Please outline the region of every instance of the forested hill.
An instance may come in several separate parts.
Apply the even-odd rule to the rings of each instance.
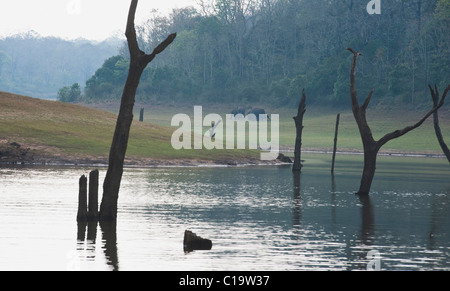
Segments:
[[[84,84],[103,63],[105,59],[117,54],[122,41],[112,39],[101,43],[96,43],[81,39],[73,41],[67,41],[62,39],[50,37],[43,37],[32,31],[27,33],[8,37],[0,38],[0,91],[4,91],[46,99],[56,99],[59,88],[67,84],[77,83]]]
[[[310,104],[326,104],[336,106],[349,106],[349,75],[352,55],[345,48],[350,47],[363,53],[357,71],[359,95],[364,98],[372,88],[376,88],[372,103],[420,104],[431,103],[427,86],[430,82],[443,88],[450,81],[450,0],[381,0],[381,14],[370,15],[366,9],[369,0],[217,0],[211,5],[204,5],[197,9],[187,8],[176,10],[169,16],[153,15],[148,21],[137,28],[141,47],[149,52],[170,33],[178,32],[177,39],[165,52],[158,57],[144,73],[137,96],[141,101],[180,102],[215,102],[240,104],[263,103],[279,106],[290,106],[298,103],[302,87],[306,88]],[[84,94],[75,97],[98,101],[120,98],[128,70],[128,51],[123,47],[122,54],[107,60],[87,82]]]

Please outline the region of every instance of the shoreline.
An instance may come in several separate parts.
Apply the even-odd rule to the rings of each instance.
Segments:
[[[291,163],[285,163],[276,160],[272,161],[262,161],[250,159],[239,161],[229,161],[197,160],[182,159],[178,160],[165,160],[145,159],[140,161],[130,160],[126,159],[124,166],[124,168],[174,168],[187,167],[185,168],[202,167],[210,168],[217,167],[239,167],[262,166],[276,166],[291,165]],[[11,166],[38,167],[85,167],[108,168],[108,162],[100,162],[97,160],[81,159],[50,159],[40,160],[27,161],[5,160],[0,162],[0,167]]]
[[[91,167],[108,168],[108,158],[103,156],[74,155],[57,153],[53,155],[47,152],[44,153],[30,148],[22,148],[22,146],[16,143],[10,143],[6,149],[4,146],[0,148],[0,166],[41,166],[46,167],[50,166],[63,167]],[[281,166],[292,165],[292,163],[283,162],[279,160],[267,161],[263,161],[253,158],[245,158],[238,160],[212,160],[190,159],[158,159],[143,157],[129,157],[125,159],[125,164],[124,168],[159,168],[182,167],[235,167],[258,166]],[[378,153],[379,156],[387,157],[432,158],[438,159],[445,158],[445,154],[429,153],[423,153],[388,151]],[[333,152],[329,150],[311,149],[303,149],[301,154],[317,154],[332,155]],[[338,155],[350,155],[361,156],[365,153],[355,150],[344,150],[335,152]],[[288,157],[293,158],[293,148],[282,147],[279,151]]]
[[[48,149],[36,148],[25,146],[15,142],[0,144],[0,166],[56,166],[79,167],[96,167],[103,168],[108,167],[108,156],[96,156],[77,154],[65,154],[56,150],[52,151]],[[125,158],[125,163],[124,168],[146,168],[169,167],[229,167],[234,166],[239,167],[246,166],[269,165],[286,165],[291,163],[284,163],[278,160],[270,161],[264,161],[254,158],[230,159],[226,160],[222,159],[215,160],[199,159],[159,159],[144,157],[129,156]]]

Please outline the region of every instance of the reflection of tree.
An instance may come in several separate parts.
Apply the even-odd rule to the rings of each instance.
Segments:
[[[434,195],[432,202],[432,213],[430,218],[430,222],[429,243],[428,248],[431,250],[435,250],[436,246],[436,236],[438,236],[441,231],[442,227],[442,221],[446,214],[449,210],[450,204],[450,188],[444,194],[440,195]]]
[[[371,200],[369,195],[357,195],[362,206],[361,209],[361,230],[359,235],[360,239],[360,242],[356,241],[352,241],[352,242],[362,246],[359,248],[355,248],[351,242],[348,246],[347,254],[348,252],[347,258],[351,265],[349,265],[349,270],[355,269],[362,270],[366,270],[368,261],[368,252],[371,250],[364,246],[369,246],[373,244],[374,235],[375,229],[375,221],[373,207]]]
[[[300,225],[301,217],[301,197],[300,184],[300,180],[301,172],[299,171],[294,171],[293,173],[294,187],[294,199],[293,220],[293,225],[297,225],[298,226]]]
[[[364,245],[370,245],[372,242],[374,236],[375,226],[374,212],[370,197],[367,195],[358,195],[361,203],[362,205],[362,214],[361,219],[362,217],[361,232],[361,240]]]
[[[334,174],[333,172],[331,176],[332,178],[332,189],[331,206],[331,210],[333,226],[336,224],[336,183]]]
[[[119,265],[117,247],[117,230],[116,228],[117,224],[115,220],[110,222],[101,222],[100,225],[102,232],[102,236],[104,243],[104,249],[105,255],[107,262],[107,264],[113,267],[113,271],[119,271]]]
[[[86,237],[86,230],[87,222],[83,221],[79,222],[78,223],[77,240],[80,241],[85,241]]]
[[[118,271],[119,269],[117,246],[117,241],[116,222],[102,222],[100,226],[102,233],[102,241],[105,245],[103,247],[107,264],[107,265],[112,266],[112,271]],[[77,236],[78,244],[78,250],[83,250],[84,247],[91,251],[88,253],[92,254],[91,260],[95,258],[95,249],[97,234],[97,227],[98,223],[96,222],[78,222]],[[87,245],[84,246],[83,242],[87,241]],[[86,235],[86,227],[87,229],[87,238]]]

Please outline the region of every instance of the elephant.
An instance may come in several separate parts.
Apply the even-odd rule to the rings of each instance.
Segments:
[[[234,108],[236,109],[232,110],[231,114],[234,116],[238,114],[242,114],[244,117],[245,113],[245,109],[242,107],[237,107],[239,108]]]
[[[254,109],[250,109],[247,113],[247,115],[252,114],[254,114],[256,117],[256,119],[258,122],[261,114],[266,114],[265,110],[260,108],[252,108]]]

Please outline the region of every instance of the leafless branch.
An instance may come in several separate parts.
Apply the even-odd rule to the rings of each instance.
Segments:
[[[425,121],[440,108],[444,105],[444,102],[448,92],[450,89],[450,84],[446,89],[440,100],[440,102],[433,108],[420,120],[415,124],[411,126],[406,127],[403,129],[394,131],[383,136],[378,142],[380,148],[382,146],[391,140],[400,137],[422,125]]]

